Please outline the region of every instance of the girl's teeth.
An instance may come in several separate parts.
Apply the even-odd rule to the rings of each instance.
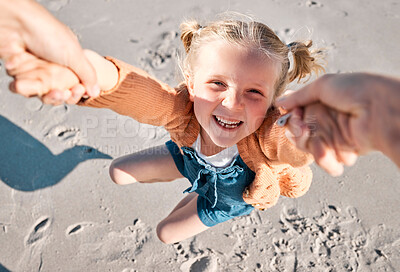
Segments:
[[[219,117],[215,116],[217,121],[218,121],[219,124],[227,128],[234,128],[238,126],[241,122],[242,121],[238,121],[234,122],[225,120]]]

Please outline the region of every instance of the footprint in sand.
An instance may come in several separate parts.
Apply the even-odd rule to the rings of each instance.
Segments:
[[[139,39],[134,38],[130,38],[129,41],[130,42],[134,44],[139,43]]]
[[[49,233],[50,231],[50,227],[52,222],[50,218],[48,217],[41,217],[34,225],[33,229],[31,230],[29,235],[26,238],[25,244],[28,246],[32,245],[46,237]]]
[[[296,251],[296,247],[294,244],[294,240],[287,240],[282,238],[280,239],[273,238],[274,253],[274,257],[271,261],[270,264],[270,268],[274,270],[275,271],[295,271],[295,264],[297,260],[295,252]]]
[[[44,137],[48,139],[51,138],[55,138],[62,142],[66,144],[74,145],[79,143],[79,139],[80,129],[75,127],[71,127],[61,126],[57,125],[49,129],[47,133],[45,133]]]
[[[295,247],[293,240],[278,239],[274,238],[273,238],[273,243],[275,250],[276,253],[279,254],[287,254],[295,251],[296,248]]]
[[[148,56],[142,61],[145,66],[150,64],[150,68],[158,70],[165,68],[170,61],[175,58],[177,50],[175,46],[171,43],[178,37],[178,33],[175,31],[168,31],[170,32],[165,32],[161,34],[161,42],[153,49],[148,49],[146,52]]]
[[[127,263],[131,264],[136,262],[134,261],[142,251],[144,247],[152,237],[152,229],[139,219],[135,219],[132,225],[126,227],[120,231],[113,231],[106,234],[102,234],[98,238],[99,240],[88,243],[82,244],[78,252],[87,256],[87,259],[98,262],[100,260],[105,263],[117,262],[122,264]],[[70,235],[78,233],[84,227],[82,223],[75,225],[71,225],[67,230],[67,235]]]
[[[178,32],[174,31],[169,31],[161,33],[158,37],[157,40],[153,42],[154,46],[145,50],[145,56],[141,57],[139,61],[141,68],[160,79],[168,83],[175,79],[175,67],[176,60],[178,53],[179,42],[179,38]]]
[[[202,257],[190,260],[182,264],[180,268],[182,272],[195,272],[199,271],[206,272],[214,272],[219,271],[218,268],[218,263],[217,259],[210,256],[204,256]]]
[[[60,127],[56,127],[55,130],[56,130],[55,133],[59,140],[64,142],[74,138],[76,138],[80,131],[79,128],[74,128]]]
[[[306,2],[306,6],[308,7],[315,8],[319,8],[323,7],[323,4],[320,3],[316,1],[309,0]]]
[[[293,254],[294,255],[284,256],[279,255],[273,257],[270,263],[270,267],[271,271],[283,272],[290,271],[297,271],[296,267],[297,259],[295,255]]]
[[[42,255],[43,253],[43,248],[46,247],[46,241],[49,236],[51,229],[52,221],[51,217],[41,216],[32,227],[29,233],[25,238],[25,249],[20,253],[21,255],[20,262],[18,262],[17,267],[15,271],[41,271],[43,263]],[[1,270],[1,264],[0,266],[0,272]]]
[[[356,208],[352,207],[341,208],[334,205],[325,205],[315,216],[309,217],[301,215],[297,209],[284,209],[281,215],[281,230],[285,238],[274,241],[275,253],[276,255],[270,264],[270,268],[279,271],[327,271],[334,266],[339,271],[396,271],[390,269],[399,263],[398,258],[393,256],[398,256],[400,251],[394,244],[397,238],[392,231],[381,226],[371,229],[366,229],[363,225]],[[287,246],[290,242],[286,243],[285,241],[293,241],[295,248],[301,248],[302,251],[295,251],[300,256],[285,253]],[[294,262],[296,270],[281,270],[290,266]],[[384,266],[386,270],[381,270]]]
[[[68,236],[77,234],[83,231],[86,227],[90,227],[94,226],[94,224],[87,222],[82,222],[77,224],[71,225],[69,226],[66,231],[66,235]]]
[[[178,243],[176,244],[174,244],[174,249],[175,247],[178,256],[182,256],[187,259],[188,257],[189,259],[189,256],[185,251],[182,245],[183,244]]]

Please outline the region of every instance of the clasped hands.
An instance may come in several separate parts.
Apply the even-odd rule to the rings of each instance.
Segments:
[[[301,108],[294,108],[290,113],[291,116],[286,125],[286,137],[298,148],[312,154],[316,163],[332,176],[338,176],[342,174],[344,170],[344,165],[349,166],[354,164],[361,150],[357,145],[350,132],[349,124],[351,116],[328,107],[320,102],[316,102]]]
[[[17,93],[26,97],[38,97],[46,104],[58,105],[63,103],[74,104],[78,103],[82,97],[86,92],[85,87],[80,82],[77,76],[69,68],[40,59],[33,55],[27,52],[23,52],[9,58],[5,63],[7,74],[15,79],[9,84],[9,89],[13,92]]]

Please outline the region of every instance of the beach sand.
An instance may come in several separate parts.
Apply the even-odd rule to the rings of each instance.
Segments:
[[[170,183],[121,186],[114,185],[107,174],[111,159],[163,143],[170,138],[164,129],[141,124],[107,110],[65,105],[55,107],[44,105],[36,98],[28,99],[8,92],[9,78],[1,67],[0,84],[0,147],[0,271],[287,271],[400,271],[400,172],[394,164],[377,152],[360,158],[355,166],[346,170],[342,176],[333,179],[313,164],[314,177],[312,186],[306,195],[297,199],[281,197],[277,205],[263,212],[255,211],[248,216],[228,221],[194,237],[173,245],[165,245],[158,240],[155,231],[157,223],[162,220],[182,197],[189,184],[184,178]],[[323,0],[227,1],[175,1],[87,0],[44,0],[40,2],[76,33],[84,47],[93,49],[103,55],[110,55],[140,67],[171,85],[177,85],[176,51],[182,50],[179,37],[179,23],[185,18],[213,19],[219,12],[234,11],[250,14],[274,29],[287,44],[296,39],[312,38],[317,46],[327,48],[328,73],[363,71],[376,72],[396,76],[400,76],[400,2],[396,0],[370,1]]]

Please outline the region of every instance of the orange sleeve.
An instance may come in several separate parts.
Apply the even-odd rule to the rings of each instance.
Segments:
[[[133,66],[111,57],[105,57],[115,64],[118,69],[119,75],[118,83],[111,90],[103,91],[99,97],[89,99],[80,103],[80,105],[98,108],[108,108],[122,115],[129,116],[140,122],[157,126],[163,126],[167,129],[173,129],[188,121],[184,118],[191,109],[191,104],[187,92],[173,88],[154,78],[142,70]]]
[[[275,122],[280,116],[279,110],[275,109],[269,114],[259,132],[259,140],[262,151],[267,158],[270,166],[275,174],[280,190],[280,195],[295,198],[304,195],[308,190],[312,181],[312,172],[309,166],[313,161],[312,155],[298,149],[289,141],[285,135],[285,128],[277,126]]]
[[[269,112],[268,116],[260,128],[259,133],[259,139],[261,148],[265,156],[274,164],[276,163],[281,164],[288,164],[294,167],[301,167],[309,165],[313,162],[313,158],[311,154],[304,152],[300,150],[294,145],[289,141],[285,135],[285,128],[277,126],[275,122],[281,115],[279,109],[274,109]]]

